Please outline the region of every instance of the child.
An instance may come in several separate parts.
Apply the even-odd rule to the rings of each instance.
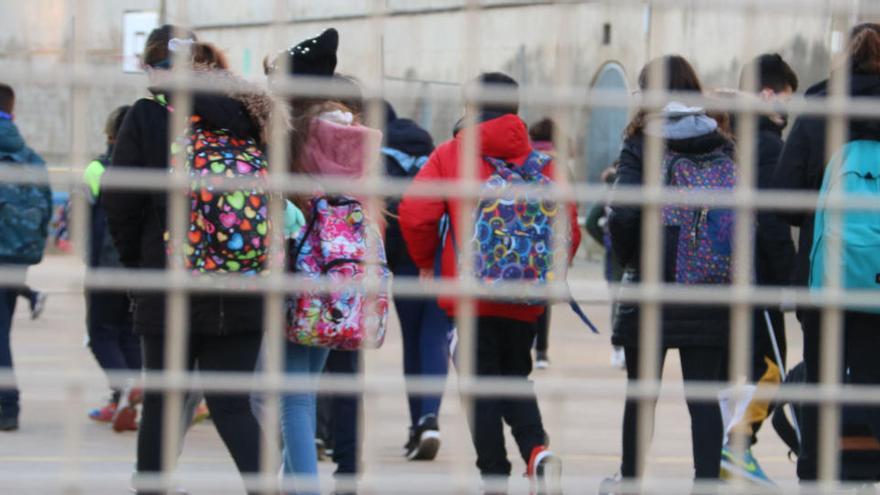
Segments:
[[[99,291],[91,290],[86,293],[88,344],[100,367],[106,371],[140,371],[142,362],[140,342],[133,329],[131,315],[131,302],[127,294],[121,291]],[[117,268],[122,266],[119,260],[119,254],[113,244],[107,225],[107,214],[100,203],[101,193],[101,179],[112,156],[117,134],[130,107],[122,106],[113,111],[108,117],[105,129],[107,140],[107,149],[105,153],[90,163],[85,170],[85,179],[88,190],[88,197],[92,206],[88,264],[89,268]],[[101,422],[112,422],[115,431],[137,430],[135,406],[140,402],[141,390],[131,390],[127,395],[123,409],[118,409],[123,392],[121,388],[113,388],[110,399],[106,405],[88,412],[90,419]]]
[[[149,35],[143,57],[143,63],[152,83],[153,97],[138,100],[128,112],[119,131],[109,174],[117,167],[132,167],[164,174],[169,170],[169,129],[175,93],[162,86],[176,60],[183,60],[197,77],[212,81],[224,89],[220,92],[206,93],[197,92],[192,95],[191,121],[201,147],[210,139],[229,148],[219,148],[222,153],[231,153],[236,146],[247,163],[237,160],[250,171],[266,169],[263,148],[274,104],[267,93],[229,73],[223,54],[213,45],[198,42],[193,34],[177,27],[167,25],[156,29]],[[255,294],[189,294],[186,371],[254,373],[262,341],[263,321],[263,297]],[[165,236],[167,229],[167,209],[165,195],[106,189],[102,194],[109,227],[122,264],[129,269],[164,269],[167,264]],[[215,426],[241,474],[259,473],[261,430],[251,410],[247,393],[206,392],[205,397]],[[134,328],[141,336],[144,368],[152,372],[164,370],[166,340],[165,293],[140,292],[135,295]],[[212,229],[224,228],[231,249],[221,255],[201,256],[205,251],[202,247],[184,259],[192,271],[223,274],[229,271],[255,275],[261,272],[266,255],[257,254],[249,264],[243,256],[254,244],[232,247],[233,240],[245,236],[242,220],[228,228],[218,222],[212,224]],[[162,393],[145,393],[138,436],[137,474],[154,475],[161,471],[164,397]],[[205,194],[191,196],[190,204],[216,212],[224,207],[216,201],[239,196],[244,201],[266,201],[258,191],[244,189],[220,196]],[[198,223],[190,223],[191,232],[203,238]],[[186,167],[208,167],[195,157]],[[244,210],[228,201],[229,215]],[[251,238],[265,246],[267,236]],[[212,166],[225,164],[210,156]],[[233,137],[221,141],[217,133]]]
[[[616,185],[639,185],[643,183],[645,135],[655,136],[664,140],[667,150],[663,173],[667,187],[688,187],[688,180],[714,171],[718,186],[732,188],[735,181],[735,165],[732,161],[733,145],[730,139],[719,131],[719,123],[699,108],[690,108],[671,101],[660,114],[648,114],[643,110],[636,113],[626,130],[626,137],[619,161]],[[730,231],[732,221],[727,210],[708,209],[698,216],[685,207],[664,207],[662,221],[668,250],[664,255],[664,278],[667,283],[730,283]],[[658,374],[662,369],[666,351],[674,347],[679,350],[685,386],[693,382],[724,380],[729,326],[729,312],[726,307],[667,304],[662,307],[661,346]],[[696,479],[709,481],[718,479],[723,435],[720,409],[717,402],[686,399],[691,419],[693,457]],[[646,247],[640,241],[642,217],[640,207],[612,205],[608,223],[614,253],[625,267],[622,283],[638,283],[641,253]],[[599,489],[603,495],[623,494],[621,483],[641,477],[645,467],[646,452],[637,451],[637,421],[640,401],[627,398],[624,412],[620,477],[606,480]],[[639,379],[640,353],[644,351],[640,338],[639,304],[619,303],[615,316],[612,343],[624,347],[627,373],[629,382]],[[639,85],[644,90],[649,87],[648,79],[658,64],[665,64],[667,80],[663,86],[667,91],[702,93],[701,84],[690,64],[681,56],[665,56],[652,61],[640,72]],[[718,262],[704,271],[691,272],[693,257],[707,247]],[[710,218],[717,229],[708,229]]]
[[[310,175],[357,178],[363,176],[367,164],[365,150],[374,145],[377,152],[382,132],[360,125],[360,100],[355,98],[348,102],[346,98],[294,98],[290,100],[295,129],[290,135],[290,168],[292,172]],[[295,392],[283,396],[281,420],[284,454],[283,465],[285,476],[296,476],[295,482],[301,482],[308,486],[297,487],[296,493],[302,495],[318,493],[318,471],[315,447],[316,429],[316,394],[308,392]],[[331,28],[315,38],[303,42],[280,55],[289,57],[290,74],[333,79],[338,86],[351,85],[353,92],[358,87],[349,79],[334,75],[339,34]],[[330,350],[326,347],[302,345],[286,341],[285,372],[316,380],[324,368]],[[346,448],[340,451],[340,438],[336,438],[336,454],[347,454],[346,460],[334,455],[339,464],[338,475],[352,475],[356,465],[357,441],[356,437],[357,403],[349,398],[339,402],[346,406],[344,412],[337,411],[334,420],[339,428],[339,422],[348,421],[346,432]],[[311,209],[306,206],[310,197],[297,197],[292,199],[307,217],[306,222],[310,221]],[[267,74],[271,77],[275,74],[276,60],[266,64]],[[356,372],[350,360],[347,372]]]
[[[24,284],[26,265],[38,262],[42,256],[50,218],[52,201],[46,173],[43,184],[0,184],[0,203],[11,205],[0,209],[0,252],[2,256],[0,266],[7,268],[20,267],[13,280],[4,280],[0,288],[0,371],[13,372],[13,363],[10,342],[11,325],[17,297]],[[44,161],[39,155],[27,146],[14,122],[15,92],[10,86],[0,83],[0,163],[5,162],[17,165],[31,165],[40,168],[41,173],[45,173]],[[0,388],[0,431],[13,431],[18,429],[20,408],[18,389],[14,385],[8,388]],[[19,206],[33,206],[41,210],[42,216],[37,224],[23,220]],[[22,239],[33,241],[26,244],[15,242]],[[22,199],[29,200],[27,205],[22,204]],[[44,245],[38,247],[40,237]]]
[[[546,437],[536,397],[532,394],[524,398],[475,398],[471,428],[472,438],[477,454],[477,466],[484,479],[510,476],[511,469],[505,448],[502,419],[509,424],[527,468],[528,477],[541,493],[556,493],[560,484],[561,462],[546,446]],[[536,322],[545,309],[543,304],[523,304],[481,299],[477,304],[475,373],[481,377],[503,377],[528,383],[528,376],[532,370],[531,348],[536,334]],[[441,198],[428,198],[405,195],[400,207],[400,223],[410,255],[424,277],[433,277],[435,254],[442,242],[437,235],[441,220],[448,211],[451,224],[442,248],[442,277],[456,277],[459,245],[474,236],[459,225],[460,201]],[[554,178],[552,161],[545,161],[548,156],[533,153],[525,123],[517,116],[518,104],[485,104],[476,117],[480,146],[477,162],[479,177],[483,180],[503,171],[495,167],[539,167],[542,162],[541,175]],[[439,145],[415,179],[413,183],[452,180],[461,177],[463,164],[460,154],[464,130],[451,140]],[[507,75],[495,73],[481,75],[476,82],[494,88],[517,89],[517,83]],[[564,247],[572,257],[580,241],[575,206],[568,204],[572,244]],[[456,313],[456,299],[439,298],[439,305],[453,318]]]

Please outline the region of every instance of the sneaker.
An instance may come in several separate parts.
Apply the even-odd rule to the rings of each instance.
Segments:
[[[547,351],[536,351],[535,364],[536,369],[542,370],[550,367],[550,361],[548,356]]]
[[[625,492],[623,488],[624,482],[619,472],[610,478],[605,478],[599,485],[598,495],[629,495],[636,492]]]
[[[740,454],[726,445],[722,448],[721,473],[721,478],[726,480],[735,479],[744,479],[759,485],[770,487],[776,486],[763,471],[758,462],[753,456],[750,447]]]
[[[194,411],[192,420],[190,425],[196,425],[210,419],[210,412],[205,402],[203,400]]]
[[[421,418],[416,428],[411,428],[409,440],[404,448],[404,456],[409,460],[433,460],[436,456],[441,444],[441,439],[437,419],[434,414],[428,414]]]
[[[532,495],[558,495],[562,493],[561,486],[562,463],[559,457],[542,445],[534,448],[531,454],[527,469],[527,475],[530,481]]]
[[[44,309],[47,298],[47,294],[40,292],[34,292],[30,299],[30,314],[31,320],[35,320],[39,318],[42,313]]]
[[[117,412],[113,419],[113,428],[115,432],[137,431],[138,427],[137,416],[138,416],[137,407],[143,400],[143,392],[141,388],[133,387],[124,394],[119,404]]]
[[[19,424],[17,416],[0,416],[0,431],[8,432],[15,431],[19,429]]]
[[[327,456],[326,449],[325,441],[320,438],[315,438],[315,444],[318,462],[323,461],[329,460],[329,457]]]
[[[104,423],[111,423],[116,415],[118,404],[112,400],[102,407],[93,409],[89,411],[88,416],[91,420]]]
[[[626,360],[624,350],[621,346],[614,346],[612,350],[611,357],[610,361],[613,368],[620,369],[626,369]]]

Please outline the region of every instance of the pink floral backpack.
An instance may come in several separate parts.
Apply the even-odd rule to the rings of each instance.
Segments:
[[[289,265],[293,272],[317,280],[355,282],[367,280],[368,270],[375,270],[372,274],[379,283],[379,291],[368,293],[361,284],[331,291],[307,291],[289,296],[286,301],[287,335],[290,341],[302,345],[324,347],[339,350],[354,350],[380,347],[384,340],[388,311],[388,295],[390,283],[390,271],[387,266],[381,235],[371,227],[360,202],[350,197],[318,197],[310,201],[312,215],[307,227],[291,241]],[[370,263],[369,248],[377,250]]]

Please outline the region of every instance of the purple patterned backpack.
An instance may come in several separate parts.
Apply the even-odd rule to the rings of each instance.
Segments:
[[[675,268],[671,275],[676,283],[692,285],[701,284],[729,284],[731,280],[732,240],[735,215],[731,209],[712,207],[705,205],[672,205],[663,206],[662,219],[667,235],[674,237],[667,241],[667,246],[674,245]],[[667,151],[664,158],[663,167],[667,186],[684,191],[732,191],[736,182],[736,166],[728,153],[719,149],[705,154],[683,154]]]

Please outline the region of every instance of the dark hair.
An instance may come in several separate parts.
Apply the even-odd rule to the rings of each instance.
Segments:
[[[549,118],[543,118],[529,127],[529,135],[532,141],[552,141],[555,128],[554,122]]]
[[[645,90],[650,89],[651,83],[649,79],[656,70],[659,64],[664,64],[666,83],[660,87],[668,91],[702,93],[702,87],[696,72],[688,61],[680,55],[668,55],[653,59],[644,66],[639,75],[638,82],[640,89]],[[646,113],[644,109],[640,109],[630,122],[624,132],[625,138],[640,134],[642,130]]]
[[[0,111],[2,111],[10,114],[13,113],[15,101],[15,93],[12,87],[4,83],[0,83]]]
[[[168,48],[169,41],[173,38],[183,38],[198,41],[197,37],[191,30],[177,26],[167,24],[153,30],[149,35],[147,39],[142,57],[142,61],[144,65],[156,68],[169,68],[170,64],[171,54]]]
[[[679,55],[669,55],[653,59],[644,66],[639,75],[638,83],[641,90],[646,90],[650,89],[650,78],[655,71],[658,65],[665,64],[665,73],[666,83],[660,86],[668,91],[685,92],[695,92],[702,93],[702,87],[696,72],[688,61],[683,57]]]
[[[125,117],[128,111],[131,107],[128,105],[124,105],[117,108],[110,113],[105,124],[104,132],[109,141],[114,141]]]
[[[757,73],[758,85],[758,90],[770,89],[776,92],[781,92],[789,88],[793,91],[797,91],[798,85],[798,79],[796,74],[787,62],[777,53],[767,53],[757,57],[751,62]],[[746,83],[745,79],[746,75],[745,67],[741,74],[740,81],[740,89],[745,89]]]
[[[867,74],[880,74],[880,25],[872,24],[862,24],[853,29],[853,35],[849,47],[849,54],[851,62],[851,67],[854,73]]]
[[[512,77],[500,72],[484,73],[477,77],[474,82],[485,89],[513,89],[518,90],[519,85]],[[505,114],[517,114],[519,109],[519,102],[508,102],[504,103],[483,103],[478,105],[481,110],[487,112],[493,112]]]
[[[866,30],[870,30],[875,32],[880,33],[880,24],[871,22],[867,22],[856,25],[852,28],[850,32],[850,39],[853,39],[857,36],[862,32]]]

